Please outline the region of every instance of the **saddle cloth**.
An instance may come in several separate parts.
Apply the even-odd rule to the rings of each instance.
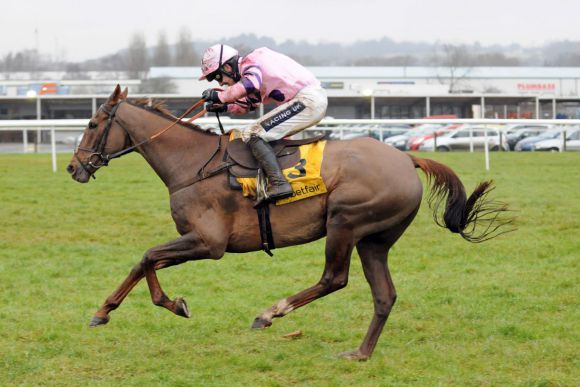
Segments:
[[[327,190],[320,173],[324,150],[326,143],[318,138],[312,138],[303,140],[282,140],[271,143],[283,173],[290,183],[294,191],[294,195],[288,198],[276,201],[276,205],[282,205],[325,193]],[[252,155],[247,144],[243,143],[240,139],[232,139],[228,145],[228,159],[236,164],[229,168],[230,174],[240,186],[244,196],[255,199],[257,195],[257,176],[259,167]],[[235,189],[240,189],[240,187],[231,187]],[[235,134],[230,138],[235,138]],[[231,184],[233,179],[229,179]]]

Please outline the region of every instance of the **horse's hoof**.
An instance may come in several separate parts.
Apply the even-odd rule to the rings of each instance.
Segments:
[[[261,317],[256,317],[252,325],[252,329],[263,329],[268,327],[272,325],[272,322],[264,319]]]
[[[183,317],[188,318],[191,316],[189,309],[186,302],[183,298],[179,297],[175,299],[175,314],[176,314]]]
[[[100,325],[104,325],[108,323],[110,319],[109,316],[104,317],[100,317],[95,315],[91,320],[90,325],[90,327],[96,327]]]
[[[370,357],[370,356],[362,354],[358,348],[357,350],[340,353],[338,356],[345,359],[349,360],[360,361],[367,361]]]

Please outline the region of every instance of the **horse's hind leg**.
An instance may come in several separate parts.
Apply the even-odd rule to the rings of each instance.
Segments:
[[[327,234],[325,254],[326,258],[325,266],[323,274],[319,282],[315,285],[290,297],[281,300],[270,308],[266,310],[254,320],[252,328],[266,328],[272,324],[272,319],[278,317],[283,317],[288,313],[313,301],[346,286],[348,279],[350,260],[354,246],[352,232],[351,228],[345,225],[334,224],[332,225],[327,225]]]
[[[370,358],[396,299],[396,293],[387,264],[388,250],[390,246],[383,243],[370,241],[363,239],[357,245],[357,249],[362,263],[364,274],[370,286],[374,302],[374,315],[366,335],[359,349],[341,354],[342,357],[355,360],[366,360]]]

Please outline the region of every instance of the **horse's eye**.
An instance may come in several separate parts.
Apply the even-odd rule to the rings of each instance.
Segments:
[[[97,128],[98,125],[92,121],[89,121],[88,127],[89,129],[93,129]]]

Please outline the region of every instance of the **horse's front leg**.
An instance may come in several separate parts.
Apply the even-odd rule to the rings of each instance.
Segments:
[[[129,293],[144,275],[142,264],[140,263],[135,265],[128,276],[118,288],[106,299],[104,303],[95,314],[90,323],[91,328],[92,327],[108,323],[110,319],[109,314],[112,311],[118,308],[118,307]]]
[[[214,241],[207,243],[194,231],[165,244],[153,248],[147,251],[140,263],[135,266],[120,287],[110,296],[96,313],[91,322],[91,327],[107,323],[110,319],[109,312],[116,309],[141,278],[146,277],[153,303],[166,308],[178,315],[185,317],[190,317],[186,302],[181,297],[171,301],[161,288],[155,271],[164,268],[180,264],[187,261],[205,259],[218,259],[222,257],[225,251],[225,244]]]

